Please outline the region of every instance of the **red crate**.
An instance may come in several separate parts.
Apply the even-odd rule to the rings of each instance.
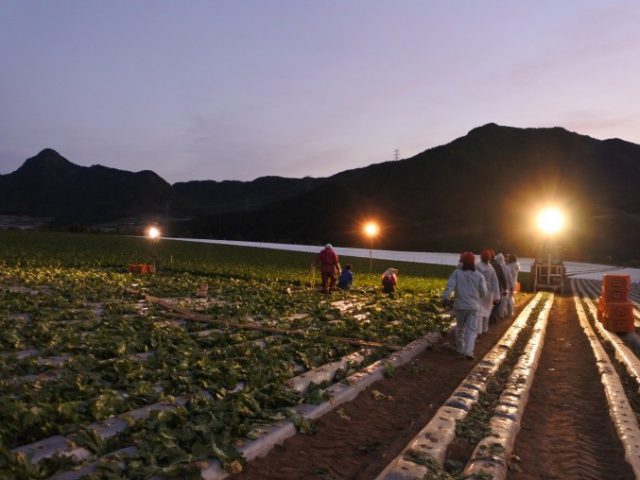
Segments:
[[[608,330],[612,332],[619,333],[627,333],[635,331],[635,325],[632,317],[631,319],[606,319],[603,323],[604,327]]]
[[[153,264],[131,264],[129,265],[128,266],[128,271],[132,273],[145,274],[151,273],[155,273],[155,269]]]
[[[613,302],[607,302],[604,309],[605,317],[612,319],[622,319],[629,318],[633,319],[633,306],[631,302],[621,302],[617,303]]]
[[[604,316],[605,305],[606,305],[605,299],[603,295],[600,295],[598,299],[597,309],[597,313],[596,317],[598,321],[603,322]]]
[[[597,309],[600,313],[604,311],[605,303],[605,299],[603,295],[600,295],[598,300],[598,304]]]
[[[603,324],[607,330],[620,333],[625,332],[631,332],[635,330],[633,314],[633,305],[629,302],[624,302],[620,303],[607,303],[605,306],[603,318],[604,318]]]
[[[628,290],[618,289],[611,290],[607,289],[603,291],[601,298],[603,298],[605,304],[608,303],[623,303],[628,302]]]
[[[603,292],[610,291],[623,291],[628,292],[630,288],[631,283],[629,275],[614,275],[607,274],[603,275],[602,286]]]

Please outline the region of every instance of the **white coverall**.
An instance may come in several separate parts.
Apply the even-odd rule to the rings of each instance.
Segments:
[[[508,295],[507,314],[510,317],[512,317],[514,313],[514,296],[518,275],[520,268],[519,262],[517,260],[506,264],[507,268],[510,272],[511,276],[510,291]]]
[[[480,307],[478,313],[478,334],[486,333],[488,330],[489,322],[489,318],[493,307],[493,303],[499,301],[501,296],[500,295],[498,279],[495,270],[490,264],[479,261],[476,265],[476,270],[484,276],[488,294],[480,299]]]
[[[510,268],[507,267],[504,256],[501,252],[494,257],[496,261],[503,270],[506,282],[507,290],[506,295],[501,295],[501,297],[498,312],[498,318],[502,319],[507,316],[507,312],[509,301],[511,297],[510,291],[512,283],[512,277]]]
[[[473,354],[477,332],[477,316],[480,305],[480,299],[487,295],[487,288],[483,275],[477,271],[469,270],[456,269],[451,275],[448,280],[446,288],[442,296],[443,301],[448,301],[455,292],[454,301],[454,311],[456,318],[456,351],[472,358]]]

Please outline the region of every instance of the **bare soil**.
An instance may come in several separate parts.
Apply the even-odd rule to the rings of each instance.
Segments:
[[[433,350],[428,350],[419,356],[409,365],[397,370],[392,378],[386,378],[376,383],[362,393],[354,400],[329,413],[315,423],[315,433],[308,435],[299,434],[289,439],[281,446],[277,446],[265,457],[254,460],[243,473],[231,478],[241,479],[373,479],[396,456],[430,419],[474,366],[493,346],[506,330],[511,322],[504,320],[490,327],[490,331],[476,342],[475,361],[466,360],[454,352],[452,346],[454,338],[447,338]],[[531,295],[521,295],[516,310],[517,314]]]
[[[551,311],[543,350],[514,450],[515,457],[511,467],[520,472],[512,471],[509,476],[509,480],[550,479],[610,479],[621,480],[634,478],[633,471],[624,458],[624,451],[609,415],[609,410],[592,351],[587,338],[581,329],[572,296],[561,297],[557,296]]]

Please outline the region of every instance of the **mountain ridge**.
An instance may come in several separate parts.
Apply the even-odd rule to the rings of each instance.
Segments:
[[[610,255],[636,259],[634,243],[640,241],[640,224],[632,218],[640,218],[640,200],[632,186],[640,182],[640,145],[617,138],[599,140],[558,127],[521,129],[489,123],[443,145],[430,148],[410,158],[383,162],[338,172],[326,178],[261,176],[249,182],[200,180],[170,184],[152,171],[130,172],[101,166],[79,167],[48,148],[10,174],[0,176],[0,213],[50,214],[61,224],[76,222],[89,225],[130,215],[167,215],[189,219],[165,225],[173,234],[246,240],[322,243],[328,241],[349,245],[366,246],[358,227],[365,218],[376,218],[383,224],[384,235],[376,241],[378,248],[448,250],[478,248],[489,244],[522,252],[533,250],[529,215],[543,204],[556,203],[566,209],[572,220],[565,244],[578,255],[595,259]]]

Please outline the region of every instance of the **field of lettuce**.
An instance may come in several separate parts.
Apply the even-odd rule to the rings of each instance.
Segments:
[[[244,462],[236,448],[248,439],[255,438],[263,427],[296,415],[294,408],[304,403],[317,403],[325,400],[324,384],[292,388],[292,377],[358,351],[360,360],[349,362],[335,374],[334,382],[389,354],[396,347],[450,324],[436,301],[452,268],[378,261],[374,266],[376,273],[368,275],[368,259],[341,259],[353,264],[356,275],[355,290],[324,296],[318,290],[319,275],[311,269],[311,254],[165,241],[154,244],[143,238],[53,233],[0,232],[0,479],[78,478],[61,474],[90,464],[92,478],[199,477],[201,460],[217,459],[230,471],[240,471]],[[392,297],[380,293],[379,273],[390,265],[400,269],[400,291]],[[184,315],[149,300],[148,294],[207,318],[210,324],[186,320]],[[157,257],[160,271],[154,275],[128,274],[126,265],[148,261]],[[378,342],[384,346],[365,348],[335,340],[346,337],[355,341]],[[269,328],[296,332],[292,334],[266,332]],[[305,432],[311,427],[300,420],[298,428]],[[252,331],[241,325],[258,325]]]

